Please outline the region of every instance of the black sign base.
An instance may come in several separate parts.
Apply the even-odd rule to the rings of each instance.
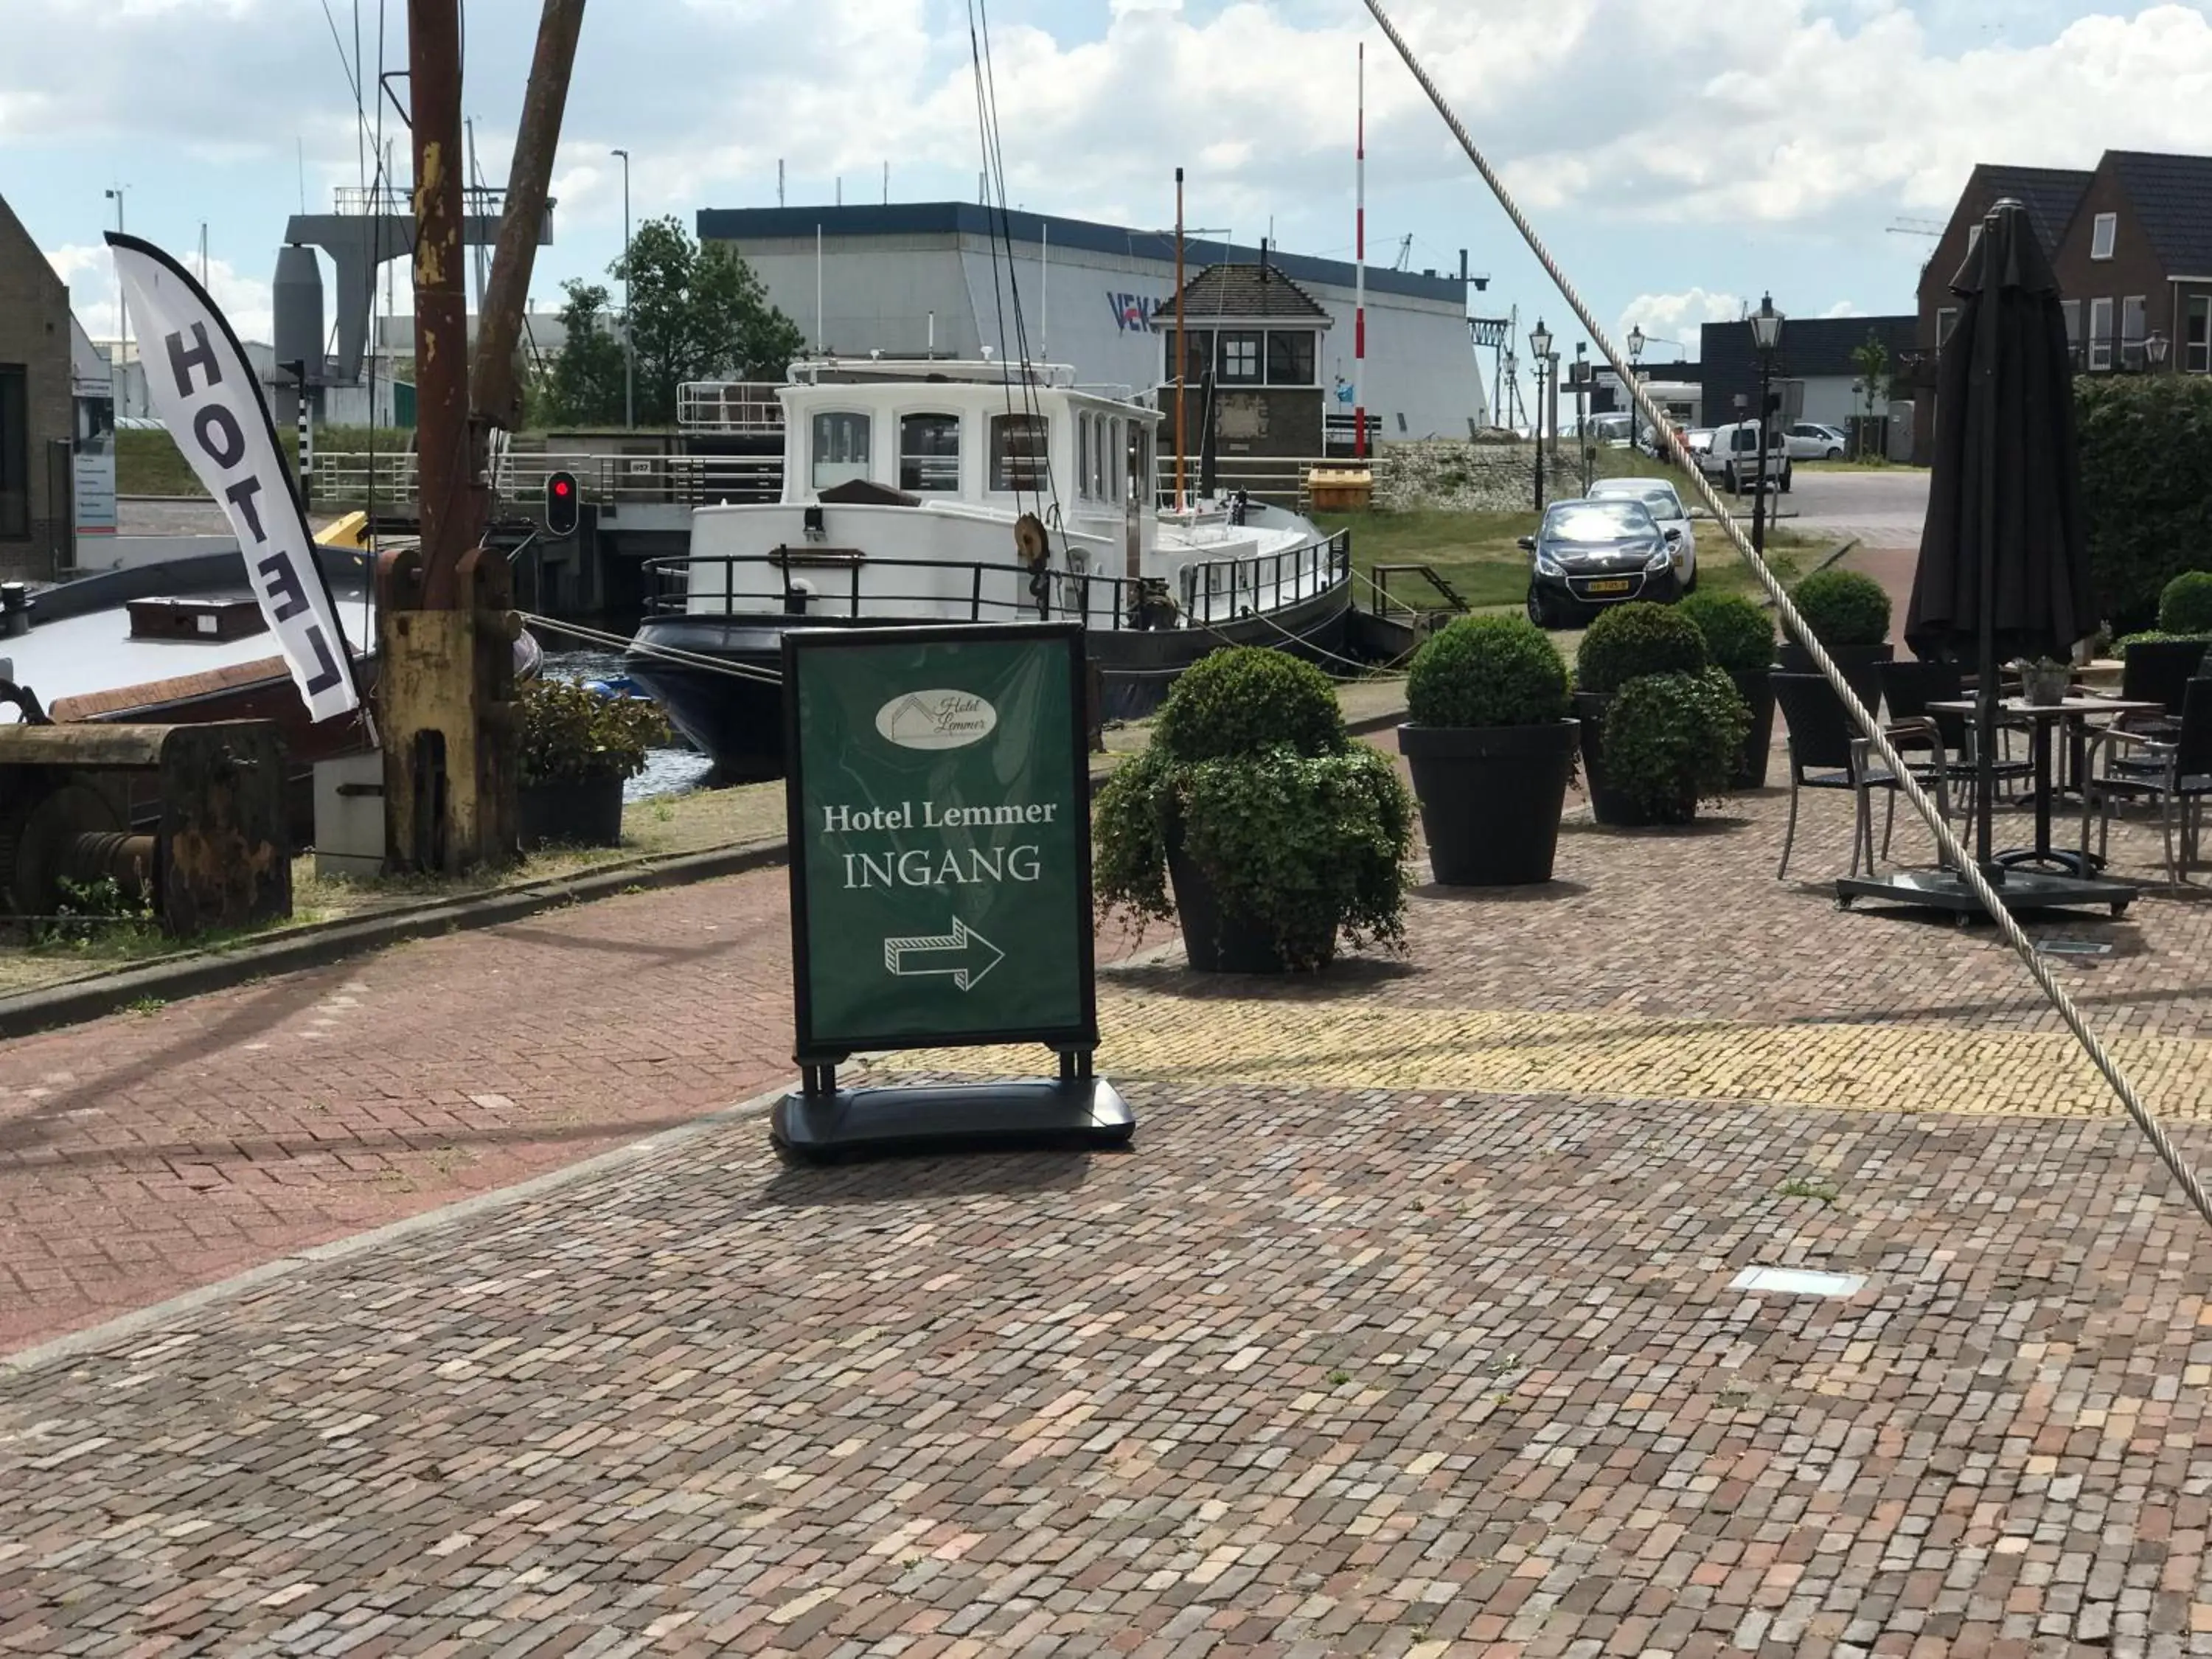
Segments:
[[[1953,913],[1962,923],[1984,914],[1983,904],[1960,877],[1948,870],[1898,870],[1884,875],[1841,878],[1836,883],[1838,907],[1847,908],[1861,899]],[[2138,894],[2138,887],[2124,882],[2024,870],[2006,870],[1996,886],[2008,908],[2017,912],[2056,908],[2107,908],[2115,918],[2123,915]]]
[[[826,1162],[847,1157],[1066,1146],[1118,1147],[1127,1144],[1136,1129],[1134,1114],[1115,1089],[1103,1079],[1085,1077],[1054,1081],[998,1082],[980,1085],[841,1089],[828,1094],[793,1092],[778,1103],[772,1117],[771,1137],[778,1154],[791,1161]]]

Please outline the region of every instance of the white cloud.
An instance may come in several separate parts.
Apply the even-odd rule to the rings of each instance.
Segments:
[[[1863,316],[1869,314],[1856,302],[1849,300],[1842,300],[1832,304],[1819,314],[1823,319],[1832,319]]]
[[[1694,359],[1698,354],[1700,327],[1704,323],[1733,321],[1745,313],[1746,303],[1739,295],[1694,288],[1681,293],[1639,295],[1624,308],[1613,334],[1616,342],[1625,341],[1631,327],[1640,327],[1649,340],[1679,343],[1685,356]]]
[[[114,267],[106,246],[67,245],[46,252],[49,263],[70,286],[72,311],[89,336],[97,341],[119,337]],[[207,270],[208,289],[242,340],[267,342],[273,331],[273,290],[270,283],[240,274],[228,260],[210,258]]]

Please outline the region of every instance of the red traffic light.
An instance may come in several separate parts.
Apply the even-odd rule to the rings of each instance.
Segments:
[[[566,498],[571,494],[573,486],[566,477],[556,477],[552,482],[552,493],[557,498]]]
[[[550,473],[546,480],[545,516],[548,532],[556,537],[568,537],[574,534],[579,527],[580,506],[577,480],[571,472],[561,471]]]

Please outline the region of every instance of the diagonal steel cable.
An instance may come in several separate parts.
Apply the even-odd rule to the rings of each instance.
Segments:
[[[1686,470],[1696,492],[1771,599],[1790,635],[1803,646],[1936,840],[1938,846],[2010,945],[2200,1216],[2212,1225],[2212,1197],[2038,952],[2030,939],[1897,752],[1882,727],[1857,696],[1801,617],[1784,587],[1703,474],[1695,467],[1679,434],[1629,366],[1377,0],[1364,0],[1367,8],[1528,245],[1656,433],[1665,433],[1674,462]]]

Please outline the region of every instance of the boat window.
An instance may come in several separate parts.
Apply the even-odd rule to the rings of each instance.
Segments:
[[[1086,498],[1093,495],[1093,447],[1092,418],[1088,412],[1079,412],[1078,416],[1079,450],[1076,484],[1079,495]]]
[[[1218,376],[1220,380],[1230,383],[1255,383],[1261,381],[1261,334],[1257,331],[1224,331],[1219,337],[1220,345]]]
[[[1126,466],[1126,443],[1123,422],[1116,417],[1109,424],[1110,441],[1102,459],[1106,471],[1109,498],[1118,503],[1123,499],[1125,481],[1123,475]]]
[[[1316,384],[1316,337],[1311,331],[1269,331],[1267,335],[1267,380],[1272,386],[1307,386]]]
[[[960,462],[960,416],[950,414],[926,413],[903,416],[900,423],[900,489],[915,493],[957,493],[961,487]]]
[[[0,364],[0,540],[27,539],[30,534],[28,486],[29,465],[27,385],[27,371],[23,366]]]
[[[1044,416],[1018,414],[994,416],[991,421],[991,489],[996,492],[1042,491],[1045,483],[1048,422]]]
[[[1103,501],[1110,498],[1106,477],[1109,469],[1107,464],[1109,426],[1106,417],[1101,414],[1088,417],[1091,430],[1091,440],[1085,460],[1083,489],[1093,499]]]
[[[872,420],[867,415],[855,412],[824,412],[813,416],[811,486],[816,491],[845,483],[866,479],[869,477]]]

